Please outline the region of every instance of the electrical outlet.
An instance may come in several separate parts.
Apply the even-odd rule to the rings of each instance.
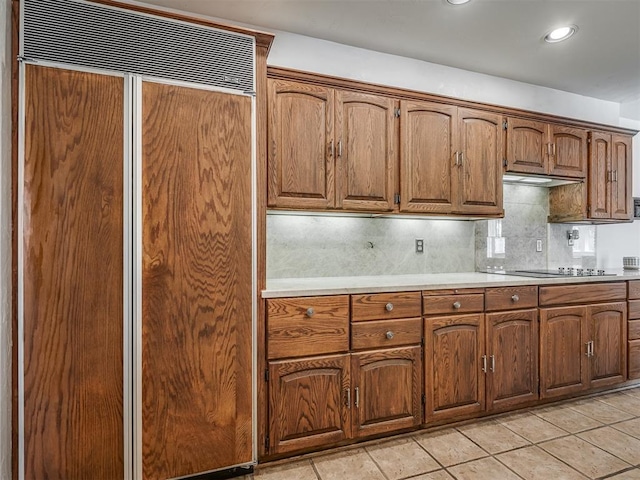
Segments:
[[[536,240],[536,252],[542,252],[542,241],[543,240],[540,239]]]
[[[415,249],[416,253],[424,253],[424,240],[422,239],[416,239],[415,242]]]

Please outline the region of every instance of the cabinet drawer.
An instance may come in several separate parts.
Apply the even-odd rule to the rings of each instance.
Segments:
[[[516,309],[535,308],[538,303],[538,290],[537,286],[519,286],[515,287],[507,287],[487,288],[485,294],[485,308],[487,311],[508,310]]]
[[[540,306],[572,304],[581,304],[598,302],[622,300],[626,298],[626,286],[625,282],[618,282],[616,283],[600,283],[571,285],[553,286],[543,286],[539,288],[539,302]]]
[[[423,315],[462,313],[482,312],[484,309],[484,294],[470,294],[466,295],[431,295],[423,297]]]
[[[308,356],[328,353],[349,351],[349,313],[348,296],[309,297],[288,299],[267,299],[267,346],[269,359]]]
[[[357,321],[378,320],[392,318],[398,318],[415,317],[421,315],[421,292],[407,292],[403,293],[389,293],[366,295],[351,295],[351,307],[352,321],[357,322]]]
[[[629,301],[628,304],[628,318],[631,319],[640,319],[640,300],[636,300],[634,301]]]
[[[420,344],[422,337],[422,323],[421,318],[412,318],[410,319],[384,320],[354,323],[352,324],[351,345],[354,350],[374,348],[394,347],[403,345]]]
[[[634,340],[628,342],[628,380],[636,379],[640,379],[640,340]]]
[[[629,286],[628,298],[631,299],[640,299],[640,280],[633,280],[628,282]]]
[[[631,340],[640,340],[640,320],[630,320],[628,323],[628,339]]]

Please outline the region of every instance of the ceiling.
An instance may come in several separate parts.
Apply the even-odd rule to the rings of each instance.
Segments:
[[[253,25],[260,27],[297,33],[345,44],[507,78],[620,103],[640,101],[640,0],[472,0],[467,5],[451,6],[444,0],[144,0],[146,3]],[[564,42],[548,45],[541,38],[552,29],[565,23],[579,26],[577,34]]]

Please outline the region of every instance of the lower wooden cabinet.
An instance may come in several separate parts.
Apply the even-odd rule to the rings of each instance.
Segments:
[[[578,392],[586,389],[616,384],[626,379],[626,301],[606,304],[572,307],[540,308],[540,393],[543,398],[565,395]]]
[[[421,350],[419,346],[366,352],[352,355],[351,368],[352,386],[354,394],[352,417],[352,437],[360,437],[413,427],[421,424],[421,393],[422,373]]]
[[[394,431],[419,425],[421,421],[421,385],[422,373],[421,350],[419,346],[406,347],[358,353],[269,362],[269,454],[278,454],[336,443],[349,438],[354,438]]]

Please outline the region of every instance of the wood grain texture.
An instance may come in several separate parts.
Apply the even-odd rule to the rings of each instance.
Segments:
[[[271,299],[267,300],[267,343],[268,359],[309,356],[323,354],[345,352],[349,350],[349,296],[338,296]]]
[[[335,207],[335,181],[334,166],[336,146],[333,139],[334,105],[334,91],[327,88],[293,82],[277,80],[269,80],[268,117],[268,205],[273,207],[296,208],[315,208],[322,209]]]
[[[445,295],[423,296],[423,315],[453,314],[462,313],[483,312],[484,308],[484,295],[480,293],[475,294]]]
[[[487,336],[486,349],[489,360],[489,367],[487,375],[487,410],[511,407],[538,399],[538,309],[530,309],[508,312],[486,314],[487,330]]]
[[[455,193],[458,199],[457,212],[464,213],[490,215],[503,215],[502,196],[502,161],[504,153],[504,131],[502,127],[503,116],[476,110],[462,108],[458,110],[459,148],[462,156],[459,171],[458,189]]]
[[[593,342],[593,356],[589,358],[589,368],[590,388],[600,387],[617,384],[626,380],[627,368],[627,302],[614,303],[589,306],[587,310],[587,333],[589,340]]]
[[[429,318],[425,318],[425,338],[424,355],[426,408],[425,423],[459,416],[480,413],[485,409],[485,375],[482,371],[482,358],[485,341],[485,323],[483,314],[471,314]]]
[[[353,354],[351,368],[353,395],[352,424],[352,436],[357,437],[391,432],[416,426],[422,422],[421,404],[422,370],[421,347],[382,350]]]
[[[547,149],[549,141],[548,123],[541,121],[524,119],[518,118],[510,117],[506,120],[508,121],[506,144],[506,158],[507,162],[506,171],[517,173],[548,174],[548,154]]]
[[[344,355],[317,357],[300,360],[275,362],[269,362],[269,419],[270,453],[275,454],[338,442],[351,436],[350,412],[351,404],[346,402],[350,399],[347,393],[350,389],[350,355]]]
[[[362,321],[412,317],[421,316],[421,296],[420,292],[401,292],[399,293],[392,293],[353,295],[351,297],[351,317],[353,322]],[[391,309],[388,309],[388,304]]]
[[[640,340],[640,319],[638,320],[629,320],[628,323],[628,340]]]
[[[625,300],[627,293],[627,286],[625,282],[612,282],[608,283],[595,283],[577,284],[557,286],[539,286],[539,302],[540,306],[583,304],[608,301]]]
[[[640,299],[640,280],[630,280],[628,283],[628,299],[632,300],[635,299]]]
[[[590,132],[590,136],[588,160],[588,190],[589,216],[592,218],[611,218],[612,171],[611,160],[611,134],[600,132]]]
[[[579,222],[588,218],[588,187],[586,183],[576,183],[557,186],[549,189],[549,214],[548,221],[561,223],[568,222]]]
[[[538,304],[538,287],[534,285],[529,286],[521,286],[497,287],[487,288],[485,292],[485,311],[491,311],[509,310],[518,309],[535,308]]]
[[[149,479],[176,477],[252,461],[251,358],[252,302],[251,243],[251,99],[244,97],[183,87],[144,82],[142,99],[143,223],[142,409],[143,477]]]
[[[454,150],[458,144],[457,107],[435,103],[408,101],[402,100],[400,104],[401,113],[400,120],[400,192],[401,198],[400,211],[420,213],[451,213],[454,208],[454,201],[452,183],[455,177]]]
[[[564,125],[550,124],[550,141],[554,144],[553,153],[550,157],[549,168],[549,174],[553,175],[576,178],[585,178],[587,171],[587,129],[571,127]]]
[[[632,140],[630,136],[612,135],[611,148],[611,167],[614,174],[611,192],[611,218],[625,220],[630,220],[633,216],[632,166]]]
[[[631,341],[628,341],[628,380],[640,379],[640,340],[635,340]]]
[[[633,319],[640,319],[640,301],[636,300],[632,301],[628,301],[628,316],[630,320]]]
[[[448,295],[452,295],[465,294],[463,295],[472,294],[484,294],[485,290],[484,288],[456,288],[454,289],[445,289],[427,290],[423,290],[422,293],[423,297],[433,296]]]
[[[24,214],[24,387],[25,477],[34,479],[57,478],[79,479],[96,478],[121,478],[124,474],[123,453],[123,217],[123,154],[124,78],[27,65],[25,69],[25,115]]]
[[[394,200],[395,174],[397,162],[397,139],[394,118],[395,101],[389,98],[346,91],[337,90],[335,96],[336,186],[336,207],[351,210],[376,211],[390,211],[394,209]]]
[[[540,311],[540,398],[547,398],[579,392],[587,388],[589,381],[589,374],[586,359],[586,344],[589,340],[587,329],[587,310],[585,306],[575,307],[543,308]]]
[[[356,322],[352,324],[351,341],[351,349],[358,350],[377,348],[385,348],[415,344],[420,344],[422,339],[422,323],[421,318],[412,318],[408,319],[398,319],[362,322]]]

